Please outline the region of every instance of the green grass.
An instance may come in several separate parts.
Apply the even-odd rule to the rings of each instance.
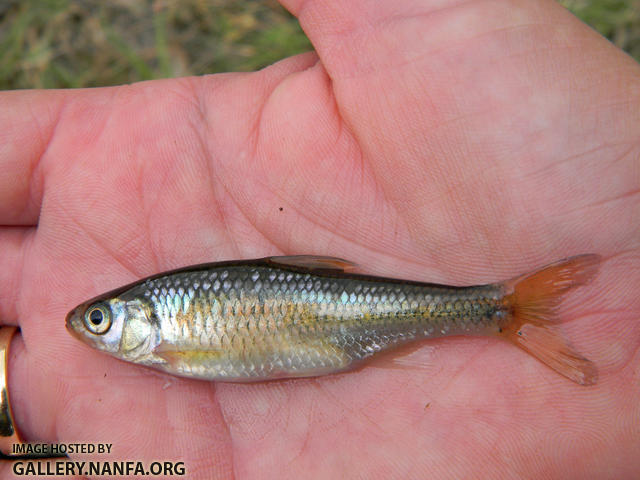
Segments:
[[[230,71],[248,71],[261,68],[285,57],[311,49],[311,45],[295,19],[274,0],[257,1],[214,0],[0,0],[0,89],[87,87],[122,84],[148,79]],[[562,0],[562,4],[636,58],[640,60],[640,0]]]
[[[616,45],[627,52],[640,62],[640,0],[562,0],[559,2],[569,9],[580,18],[610,40]]]
[[[121,84],[148,79],[229,71],[248,71],[261,68],[285,57],[312,49],[296,20],[275,1],[193,0],[166,1],[152,0],[74,0],[0,0],[0,89],[86,87]]]

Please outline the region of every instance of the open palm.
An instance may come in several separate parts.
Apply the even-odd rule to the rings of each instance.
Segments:
[[[7,92],[0,96],[0,229],[0,320],[21,325],[22,337],[14,342],[10,389],[17,424],[27,440],[113,443],[112,455],[84,457],[93,460],[182,460],[189,478],[484,478],[624,478],[640,468],[638,345],[640,341],[640,165],[640,67],[553,2],[496,2],[289,1],[285,5],[297,15],[318,52],[290,58],[257,73],[175,79],[86,91]],[[566,302],[567,333],[579,350],[599,366],[600,383],[592,388],[574,385],[525,353],[496,339],[454,338],[428,342],[410,355],[413,367],[387,368],[382,362],[352,373],[316,378],[243,385],[181,380],[107,357],[77,342],[63,329],[65,312],[87,298],[147,275],[193,263],[284,254],[329,254],[356,261],[369,273],[453,284],[487,283],[512,277],[568,255],[593,252],[605,256],[601,271],[594,283],[575,292]]]

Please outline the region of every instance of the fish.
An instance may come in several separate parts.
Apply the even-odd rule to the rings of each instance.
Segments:
[[[476,286],[450,286],[354,273],[357,265],[339,258],[302,255],[200,264],[151,276],[93,298],[72,309],[66,317],[66,327],[72,335],[92,347],[122,360],[146,366],[178,376],[204,380],[243,382],[318,376],[353,370],[380,353],[435,338],[462,335],[498,337],[524,350],[563,376],[581,385],[594,385],[598,379],[597,366],[574,349],[561,331],[558,307],[567,292],[593,280],[601,262],[599,254],[585,254],[564,259],[533,272],[506,281]]]

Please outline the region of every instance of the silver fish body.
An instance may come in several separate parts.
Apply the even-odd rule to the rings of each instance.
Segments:
[[[154,276],[95,298],[76,307],[67,317],[67,327],[77,337],[96,348],[128,361],[148,366],[181,376],[203,379],[231,381],[252,381],[279,378],[313,376],[348,370],[379,352],[421,339],[452,335],[500,335],[512,323],[514,306],[509,296],[514,288],[507,283],[468,287],[453,287],[346,273],[341,269],[346,263],[336,259],[305,257],[274,257],[260,260],[207,264]]]

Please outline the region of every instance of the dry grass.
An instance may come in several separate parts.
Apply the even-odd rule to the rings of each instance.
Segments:
[[[226,71],[247,71],[260,68],[287,56],[312,49],[298,22],[274,1],[190,0],[161,1],[143,0],[82,0],[0,0],[0,88],[51,88],[113,85],[149,79]]]
[[[640,62],[640,0],[562,0],[559,2],[569,9],[580,18],[610,40],[616,45],[627,52]]]

